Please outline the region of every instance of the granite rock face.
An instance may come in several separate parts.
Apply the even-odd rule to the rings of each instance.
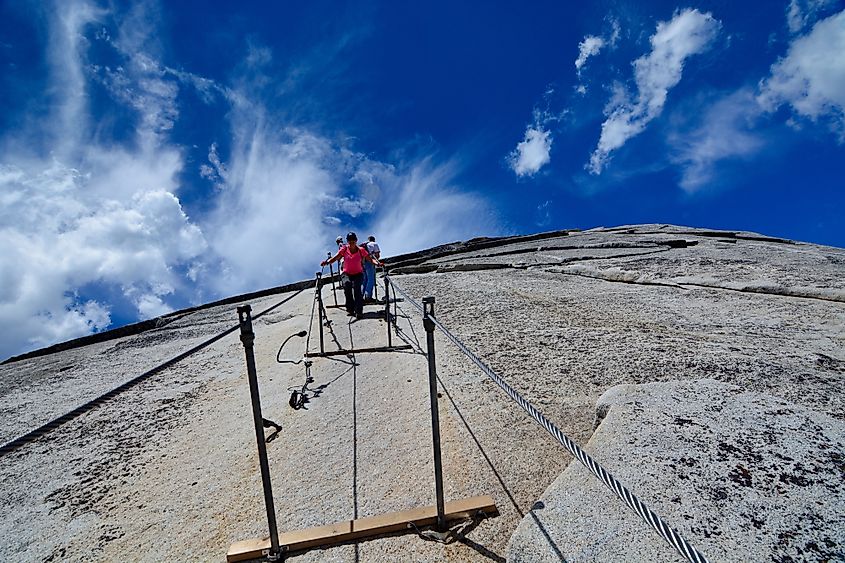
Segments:
[[[434,295],[436,317],[484,361],[713,561],[843,560],[845,373],[845,260],[844,250],[747,233],[652,224],[456,242],[389,260],[392,280],[416,299]],[[433,504],[433,473],[424,332],[419,314],[406,302],[397,303],[398,325],[392,340],[412,347],[402,351],[314,359],[307,410],[288,408],[289,393],[303,385],[303,365],[276,364],[278,345],[297,331],[308,330],[311,337],[289,341],[284,356],[295,359],[317,346],[312,289],[295,294],[304,284],[234,298],[0,364],[0,438],[8,442],[236,325],[235,305],[246,300],[256,313],[292,298],[256,321],[256,356],[265,415],[284,429],[267,445],[280,528],[292,530]],[[0,487],[10,511],[0,522],[0,561],[222,560],[229,543],[266,534],[242,345],[232,332],[14,452],[0,456]],[[295,561],[477,561],[481,560],[670,561],[679,557],[654,531],[586,470],[438,332],[435,336],[446,498],[492,494],[502,513],[496,518],[464,523],[454,541],[444,545],[408,534],[292,555]],[[386,328],[378,306],[367,306],[365,319],[351,323],[341,309],[330,308],[324,343],[330,351],[386,345]],[[333,306],[333,292],[324,286],[322,299]]]
[[[689,381],[615,386],[602,395],[597,404],[598,427],[585,448],[622,482],[668,522],[682,523],[690,532],[687,539],[714,561],[764,561],[837,560],[845,556],[845,514],[841,511],[845,503],[845,422],[764,394],[710,380]],[[653,554],[663,552],[659,560],[672,560],[672,553],[627,507],[608,498],[610,492],[582,465],[574,461],[542,495],[537,509],[520,524],[509,545],[510,561],[557,561],[559,551],[567,561],[604,560],[647,560]]]

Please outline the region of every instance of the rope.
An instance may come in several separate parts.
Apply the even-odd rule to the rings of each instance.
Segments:
[[[115,397],[122,392],[136,385],[146,379],[160,372],[239,329],[240,325],[236,325],[176,356],[95,398],[21,436],[10,441],[0,447],[0,456],[10,453],[21,447],[34,441],[67,422]],[[253,319],[257,319],[299,295],[305,289],[301,289],[293,294],[252,317]]]
[[[632,493],[608,471],[588,454],[576,443],[562,432],[535,407],[481,360],[433,316],[429,316],[433,322],[453,344],[471,360],[513,400],[610,489],[629,507],[633,510],[687,560],[693,563],[708,563],[708,559],[685,540],[679,533]],[[392,287],[422,313],[424,308],[412,298],[394,281],[390,279]]]

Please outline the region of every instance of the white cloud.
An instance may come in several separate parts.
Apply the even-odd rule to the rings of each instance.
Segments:
[[[163,302],[160,296],[152,293],[146,293],[137,297],[134,301],[139,313],[141,319],[148,319],[157,317],[169,313],[173,311],[172,307]]]
[[[845,55],[845,10],[815,23],[809,34],[795,39],[790,46],[786,56],[772,66],[771,75],[760,83],[759,103],[768,111],[773,111],[787,103],[797,115],[816,121],[823,117],[828,118],[832,128],[839,136],[840,142],[845,142]]]
[[[697,119],[698,123],[691,131],[675,132],[670,135],[669,142],[673,149],[672,161],[682,168],[681,187],[688,192],[694,192],[717,181],[715,170],[717,164],[728,160],[747,159],[758,153],[764,144],[763,137],[759,134],[754,133],[756,122],[761,112],[751,91],[743,89],[721,98],[702,111]]]
[[[201,230],[187,218],[178,200],[176,179],[183,166],[180,149],[159,145],[155,136],[139,137],[142,141],[131,151],[99,143],[88,117],[86,71],[88,41],[85,34],[93,22],[108,15],[87,2],[57,2],[58,10],[49,22],[47,55],[51,72],[48,90],[54,97],[51,113],[29,128],[14,132],[2,140],[0,168],[0,278],[0,355],[7,355],[107,328],[110,323],[110,306],[84,293],[98,293],[96,287],[112,287],[136,308],[141,318],[170,309],[161,298],[185,286],[174,268],[187,267],[207,249]],[[139,131],[154,133],[167,129],[173,110],[172,85],[127,71],[113,75],[126,92],[140,92],[119,99],[139,111]],[[49,134],[48,147],[42,144],[45,129]],[[100,29],[96,37],[109,38]]]
[[[621,34],[621,27],[618,20],[612,17],[609,17],[605,19],[610,22],[611,28],[610,33],[601,36],[593,35],[586,35],[583,40],[579,43],[579,54],[575,62],[575,65],[578,76],[580,77],[582,68],[590,57],[598,55],[602,49],[615,47]]]
[[[621,28],[619,22],[614,18],[609,17],[611,28],[609,37],[592,35],[587,35],[579,44],[579,54],[575,61],[576,72],[580,82],[582,70],[589,58],[598,55],[603,48],[615,48],[621,33]],[[580,83],[574,88],[580,95],[585,95],[587,91],[586,85]]]
[[[598,54],[605,45],[605,40],[601,37],[588,35],[579,44],[579,54],[575,62],[575,66],[578,73],[580,75],[581,68],[584,66],[588,58]]]
[[[145,319],[170,311],[175,296],[197,302],[311,277],[339,232],[354,230],[377,234],[387,255],[498,230],[483,197],[465,193],[455,181],[457,166],[424,158],[394,166],[376,161],[305,130],[291,128],[271,118],[250,87],[271,80],[260,67],[273,57],[267,49],[252,48],[234,88],[223,87],[188,72],[174,71],[155,58],[155,27],[144,10],[133,10],[115,40],[108,31],[90,29],[92,24],[110,15],[80,1],[62,2],[46,36],[50,38],[52,113],[31,127],[7,134],[0,145],[0,357],[105,329],[111,323],[109,299],[116,295]],[[189,217],[181,205],[179,180],[186,166],[185,148],[172,144],[169,133],[180,116],[180,87],[187,85],[229,103],[231,139],[209,147],[208,160],[199,171],[219,188],[206,193],[211,211],[200,217]],[[86,90],[91,78],[105,85],[120,108],[134,108],[136,137],[123,146],[100,139],[97,125],[89,123]],[[109,68],[90,64],[87,33],[113,46],[119,63]]]
[[[120,173],[119,169],[102,170],[87,166],[85,174],[56,162],[42,169],[43,163],[33,162],[30,170],[8,165],[0,166],[0,190],[4,195],[0,218],[0,271],[7,272],[0,295],[0,326],[4,327],[0,355],[77,336],[105,328],[109,324],[108,305],[79,297],[76,289],[93,284],[108,284],[120,288],[127,299],[138,307],[139,315],[145,317],[150,315],[149,301],[172,292],[181,283],[171,268],[179,264],[187,264],[205,250],[205,241],[199,228],[191,224],[174,194],[152,186],[123,200],[119,189],[112,198],[104,195],[108,188],[101,180]],[[118,167],[123,160],[115,160]]]
[[[214,182],[223,182],[227,176],[227,172],[225,166],[222,162],[218,153],[217,143],[212,143],[209,148],[208,159],[209,164],[204,163],[200,165],[199,170],[202,177]],[[219,183],[217,187],[222,187]]]
[[[373,202],[364,198],[358,198],[347,196],[338,197],[336,196],[324,195],[319,198],[329,209],[343,213],[354,218],[373,211],[374,206]]]
[[[614,98],[605,111],[607,118],[603,124],[600,138],[596,149],[591,156],[588,168],[593,174],[600,174],[609,159],[611,153],[624,145],[627,140],[643,131],[647,124],[661,114],[670,90],[680,81],[685,60],[690,56],[707,51],[722,25],[708,13],[702,13],[695,9],[687,9],[676,14],[671,21],[658,23],[655,34],[650,38],[652,49],[650,53],[634,61],[634,76],[638,91],[636,101],[615,92]]]
[[[544,165],[550,162],[550,149],[553,140],[549,131],[543,130],[541,125],[532,125],[526,129],[524,140],[518,143],[517,148],[508,156],[508,164],[518,177],[535,175]]]
[[[801,32],[806,26],[814,22],[818,15],[827,8],[833,6],[837,0],[790,0],[787,10],[787,24],[790,31],[793,34]]]
[[[335,237],[351,230],[378,236],[386,256],[496,230],[496,223],[482,197],[464,193],[454,181],[455,165],[434,165],[430,159],[410,163],[401,169],[368,159],[364,155],[336,147],[325,139],[299,129],[278,130],[274,127],[251,123],[247,116],[235,116],[236,137],[245,140],[235,148],[227,165],[228,175],[214,214],[202,224],[211,244],[209,271],[216,272],[205,281],[215,292],[225,295],[269,286],[287,280],[311,277],[327,250],[333,250]],[[351,177],[364,194],[350,195],[344,191]],[[332,211],[340,211],[350,218],[345,221],[333,215]]]

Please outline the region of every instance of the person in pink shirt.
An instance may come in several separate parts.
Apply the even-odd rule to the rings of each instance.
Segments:
[[[343,285],[346,302],[345,306],[348,315],[355,316],[360,319],[363,313],[363,305],[362,284],[364,276],[364,261],[369,262],[377,266],[381,265],[379,261],[371,256],[364,248],[357,245],[357,235],[353,232],[349,232],[346,237],[347,243],[339,249],[337,254],[328,260],[321,262],[321,267],[343,259],[341,280]]]

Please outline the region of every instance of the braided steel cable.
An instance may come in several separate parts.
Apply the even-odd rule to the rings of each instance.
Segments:
[[[240,325],[236,325],[149,370],[93,399],[21,436],[10,441],[0,446],[0,456],[8,454],[27,444],[31,443],[67,422],[91,410],[115,397],[119,394],[221,339],[239,329]],[[253,319],[257,319],[299,295],[305,289],[300,289],[293,294],[252,317]]]
[[[489,367],[433,316],[429,316],[433,322],[453,344],[471,360],[513,400],[598,478],[657,532],[684,558],[692,563],[708,563],[708,559],[688,542],[679,532],[669,525],[631,492],[608,471],[588,454],[575,442],[561,431],[554,423],[549,420],[535,407]],[[391,278],[390,281],[395,291],[401,293],[406,300],[423,313],[423,307],[418,303]]]

